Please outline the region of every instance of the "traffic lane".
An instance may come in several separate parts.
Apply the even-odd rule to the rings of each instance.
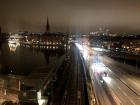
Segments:
[[[111,85],[115,84],[115,83],[119,85],[122,85],[120,86],[127,88],[123,91],[127,91],[128,89],[128,93],[131,92],[130,94],[134,96],[134,97],[138,97],[137,93],[136,95],[135,93],[132,89],[127,86],[120,78],[121,77],[115,76],[117,75],[113,73],[110,69],[106,68],[106,72],[108,73],[107,78],[111,79],[108,81],[107,82]],[[113,81],[115,82],[112,82]]]
[[[103,85],[100,83],[100,79],[97,75],[93,75],[95,76],[91,75],[92,78],[92,76],[94,77],[91,79],[95,82],[92,83],[94,84],[93,87],[95,84],[95,88],[96,92],[99,92],[95,95],[99,97],[96,98],[98,99],[100,104],[102,105],[106,104],[107,105],[114,105],[117,103],[113,101],[115,100],[112,98],[112,94],[111,96],[110,93],[105,85]],[[94,61],[95,59],[95,63],[97,61],[99,61],[98,57],[98,55],[96,60],[96,58],[92,60]],[[84,55],[85,59],[86,61],[87,59],[87,57],[85,56]],[[86,55],[88,54],[84,54]],[[89,73],[91,74],[93,73]],[[101,94],[102,92],[102,96]]]
[[[132,75],[128,75],[127,77],[125,76],[123,76],[124,80],[125,78],[127,82],[131,84],[132,84],[133,88],[134,86],[136,90],[140,93],[140,78]]]
[[[113,89],[113,92],[115,92],[120,95],[117,95],[117,98],[118,96],[121,96],[121,99],[123,99],[123,97],[126,97],[127,95],[126,93],[131,93],[129,95],[132,96],[132,94],[135,95],[133,91],[130,90],[126,85],[123,84],[126,87],[125,89],[122,89],[124,92],[121,91],[121,92],[118,91],[118,89],[121,89],[120,87],[122,87],[121,85],[118,89],[116,89],[117,85],[113,85],[113,82],[112,85],[113,87],[111,87]],[[128,101],[128,103],[127,102],[123,102],[124,100],[121,100],[119,99],[121,102],[125,104],[128,104],[128,105],[130,104],[130,105],[136,104],[134,103],[135,100],[137,102],[138,101],[136,97],[135,99],[132,100],[132,99],[129,99],[129,97],[127,97],[127,100],[130,100],[130,102]],[[111,72],[111,70],[108,69],[106,69],[107,67],[102,67],[103,65],[100,65],[101,66],[100,69],[102,68],[103,69],[103,68],[106,69],[106,71],[109,74],[110,73],[110,74],[114,74]],[[100,70],[97,70],[94,68],[95,73],[97,71],[97,75]],[[118,84],[118,86],[120,81],[118,83],[116,82],[116,84]],[[128,92],[127,90],[129,90]],[[111,83],[108,83],[111,84]],[[116,86],[114,87],[114,86]],[[128,88],[126,89],[126,88]],[[98,67],[99,68],[99,67]],[[111,78],[112,79],[112,78]],[[115,82],[114,83],[115,83]],[[122,83],[122,82],[121,82]],[[122,84],[121,84],[122,85]],[[123,87],[124,88],[124,87]],[[117,92],[116,91],[117,91]],[[125,92],[126,91],[126,92]],[[112,95],[113,96],[113,95]]]
[[[94,83],[97,97],[98,97],[99,103],[102,105],[112,105],[111,101],[110,100],[110,96],[109,98],[101,83],[101,81],[97,80],[96,76],[94,79]],[[96,79],[95,80],[95,78],[96,78]]]
[[[96,76],[91,67],[90,67],[89,71],[90,69],[90,76],[92,80],[92,86],[93,86],[95,90],[95,94],[98,102],[96,103],[99,103],[101,105],[112,105],[111,100],[110,102],[110,97],[108,97],[100,81],[98,81],[100,80],[96,78]]]
[[[128,87],[128,86],[121,81],[118,76],[115,75],[108,67],[104,66],[105,71],[107,72],[109,76],[107,81],[107,78],[105,82],[107,83],[117,96],[117,98],[118,96],[123,104],[129,104],[127,105],[131,104],[129,105],[137,104],[138,105],[139,104],[138,100],[139,102],[138,96],[133,92],[135,91],[133,91],[129,88]],[[127,102],[121,99],[125,99],[125,97],[127,101],[128,100]]]
[[[112,89],[116,96],[118,97],[122,104],[127,105],[139,105],[140,103],[139,97],[136,97],[138,96],[123,83],[117,78],[113,75],[108,76],[110,77],[104,77],[107,79],[104,79],[104,80],[110,89]],[[110,79],[108,82],[107,78],[111,78]]]
[[[135,104],[133,101],[133,100],[131,100],[131,104]],[[124,93],[122,94],[126,95],[128,94]],[[134,100],[135,101],[137,102],[137,100]],[[123,95],[122,99],[124,97]],[[125,86],[127,87],[126,84]],[[114,63],[114,65],[115,65],[115,64]],[[121,92],[120,91],[120,93],[121,93]],[[129,93],[129,92],[128,91],[128,93]]]
[[[94,66],[95,61],[97,65],[100,62],[96,62],[100,60],[96,59],[97,58],[99,57],[95,55],[98,55],[96,54],[93,55],[89,56],[89,61],[86,62],[89,63],[90,67],[89,66],[90,70],[90,75],[92,79],[93,83],[93,87],[95,87],[96,95],[98,99],[100,104],[103,105],[115,105],[119,102],[116,102],[119,100],[114,99],[114,97],[106,85],[107,84],[103,84],[101,78],[99,77],[102,77],[98,74],[101,74],[98,72],[102,71],[100,69],[102,68],[98,66],[97,69],[95,65]]]
[[[105,57],[106,61],[105,59],[104,62],[107,66],[108,65],[109,68],[118,75],[121,80],[125,82],[128,86],[132,87],[132,88],[140,97],[140,77],[133,75],[127,74],[129,73],[124,72],[123,68],[116,66],[116,62],[113,60],[107,57]],[[112,66],[113,65],[115,66]]]

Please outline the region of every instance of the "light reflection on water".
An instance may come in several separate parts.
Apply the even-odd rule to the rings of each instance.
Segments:
[[[39,85],[43,80],[38,79],[40,78],[32,79],[24,78],[24,76],[23,77],[22,76],[17,78],[17,75],[15,78],[13,74],[23,75],[30,75],[34,69],[39,70],[39,69],[47,66],[51,63],[52,63],[61,57],[60,51],[61,53],[62,51],[63,50],[54,49],[54,46],[52,50],[51,48],[46,46],[40,47],[35,46],[37,47],[30,48],[26,46],[21,46],[18,41],[19,40],[13,40],[15,41],[10,41],[2,42],[0,41],[0,105],[3,101],[7,100],[11,100],[14,102],[18,102],[19,100],[19,92],[21,87],[24,83],[28,85],[29,84],[24,82],[28,81],[30,85],[35,86],[39,86]],[[43,100],[39,100],[39,103],[42,102],[40,103],[44,102]],[[2,74],[7,74],[5,75],[1,75]],[[20,79],[21,77],[22,79]]]
[[[14,41],[9,40],[8,43],[8,44],[10,51],[15,52],[18,46],[20,46],[19,40],[12,40]]]
[[[27,75],[31,73],[33,69],[34,69],[38,68],[43,67],[54,61],[60,57],[60,54],[58,53],[62,52],[58,50],[60,49],[54,49],[54,47],[48,49],[47,46],[41,46],[29,48],[26,46],[20,46],[20,42],[19,44],[18,40],[13,40],[3,43],[1,41],[0,46],[0,73],[7,74],[11,73],[16,74]]]

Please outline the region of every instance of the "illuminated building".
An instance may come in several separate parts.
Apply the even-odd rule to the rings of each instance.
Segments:
[[[35,34],[26,36],[25,35],[23,39],[20,39],[23,41],[20,41],[22,46],[22,44],[24,44],[32,46],[37,46],[35,45],[43,46],[43,49],[45,45],[46,47],[47,48],[54,48],[52,49],[58,48],[62,48],[67,47],[63,45],[66,45],[67,41],[67,36],[65,34],[59,33],[51,33],[50,30],[50,26],[49,21],[47,16],[47,19],[46,28],[44,34]]]

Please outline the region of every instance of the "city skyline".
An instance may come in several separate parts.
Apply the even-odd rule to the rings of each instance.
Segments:
[[[16,32],[20,31],[39,32],[45,32],[45,26],[47,22],[47,15],[49,18],[49,22],[51,27],[51,31],[53,32],[57,31],[64,32],[70,31],[71,32],[88,32],[96,30],[100,27],[107,28],[108,28],[113,32],[125,32],[140,33],[140,22],[139,20],[140,16],[139,11],[140,1],[138,0],[122,0],[124,1],[118,0],[117,1],[111,0],[104,1],[102,0],[87,0],[89,1],[81,0],[76,0],[78,1],[70,0],[63,0],[59,1],[55,0],[42,0],[38,1],[28,0],[11,0],[13,1],[5,0],[1,0],[0,3],[0,25],[2,29],[2,32]]]

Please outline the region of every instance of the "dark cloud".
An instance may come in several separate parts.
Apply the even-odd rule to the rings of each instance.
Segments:
[[[50,29],[53,31],[67,31],[68,29],[72,31],[91,31],[95,29],[100,26],[109,27],[115,27],[113,28],[119,31],[119,30],[128,31],[139,32],[140,28],[140,12],[139,14],[140,8],[140,1],[138,0],[0,0],[0,24],[5,31],[17,31],[21,30],[36,31],[44,31],[44,29],[46,21],[47,14],[49,16],[49,20],[52,28]]]

